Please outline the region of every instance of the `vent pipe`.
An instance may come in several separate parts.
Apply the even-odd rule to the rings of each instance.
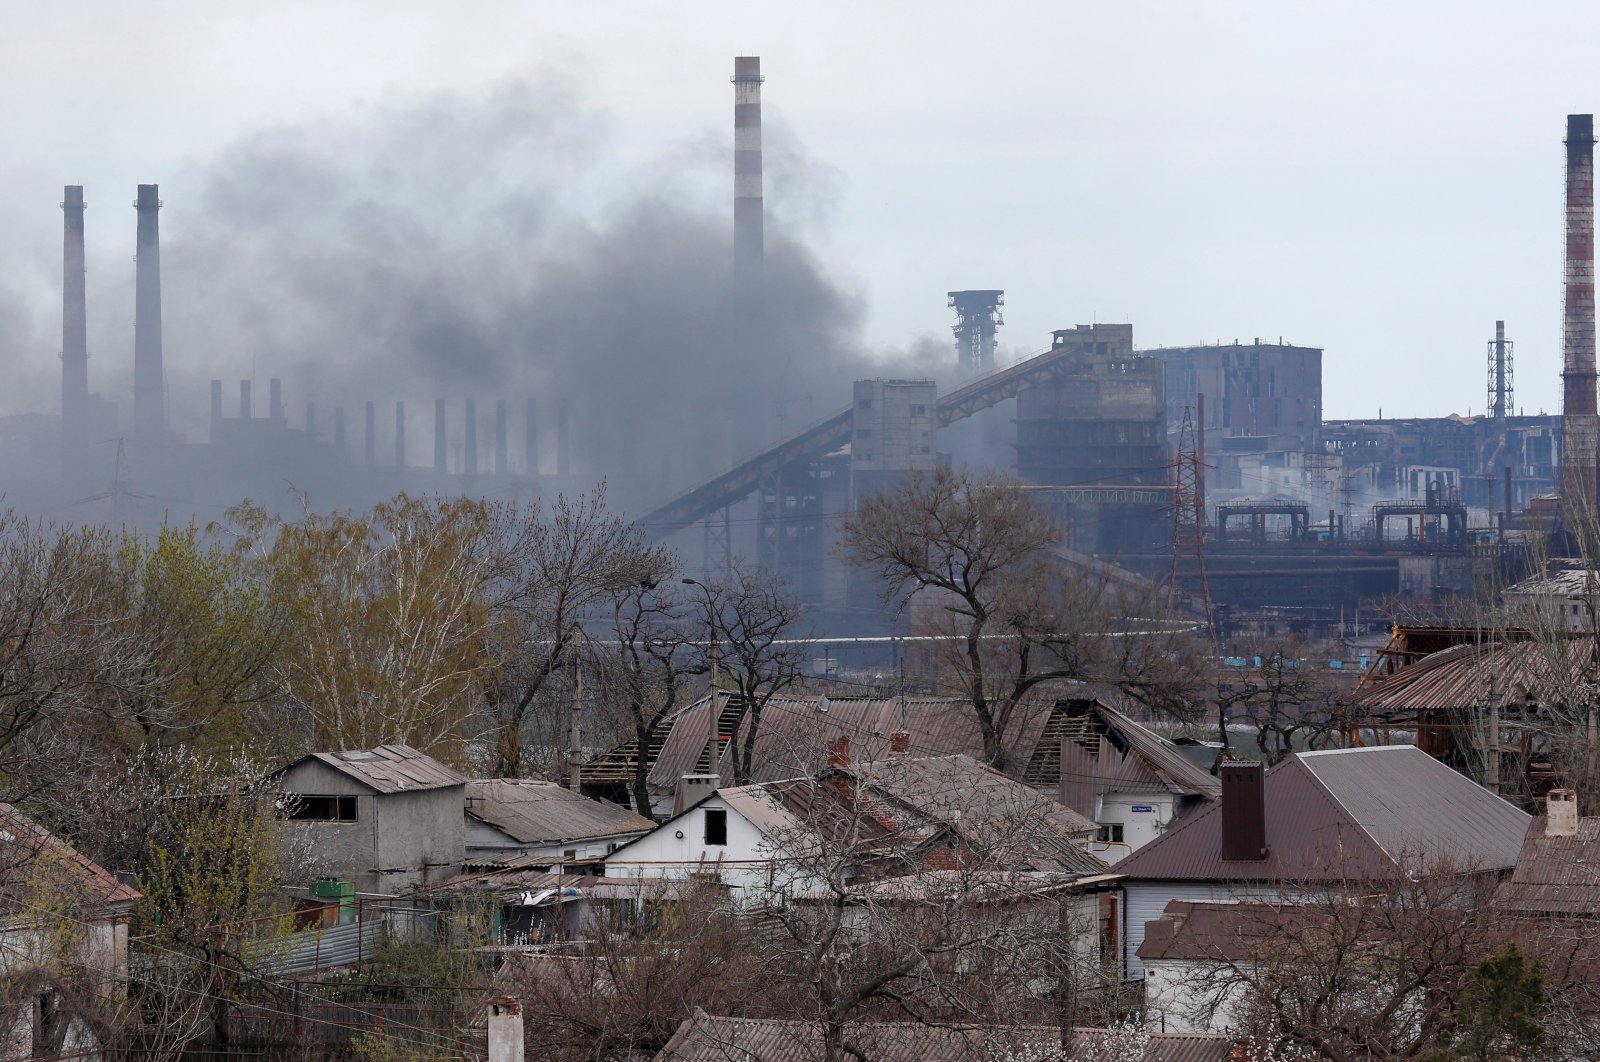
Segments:
[[[738,274],[747,274],[760,268],[764,255],[764,213],[762,163],[761,88],[763,80],[760,57],[735,57],[733,81],[735,93],[734,140],[734,217],[735,269]]]
[[[158,213],[161,206],[157,185],[138,185],[135,207],[137,212],[134,377],[134,435],[137,440],[148,442],[162,438],[166,432],[166,418],[163,369],[160,250]]]
[[[1568,115],[1566,143],[1565,278],[1563,344],[1563,425],[1566,472],[1564,490],[1568,497],[1569,528],[1582,527],[1593,515],[1600,432],[1596,416],[1596,388],[1593,175],[1594,136],[1592,115]]]
[[[65,186],[62,206],[64,221],[62,381],[61,425],[63,474],[70,477],[80,476],[87,470],[89,415],[88,355],[86,341],[86,286],[84,202],[82,186]]]

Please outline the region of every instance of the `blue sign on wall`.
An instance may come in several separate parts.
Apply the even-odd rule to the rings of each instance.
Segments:
[[[1136,804],[1131,806],[1134,813],[1153,813],[1155,808],[1151,805]]]

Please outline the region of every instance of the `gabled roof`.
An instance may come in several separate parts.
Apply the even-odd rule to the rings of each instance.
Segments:
[[[1537,817],[1530,821],[1511,879],[1501,885],[1494,898],[1494,905],[1509,912],[1536,914],[1600,916],[1600,817],[1579,818],[1577,833],[1571,836],[1547,836],[1547,818]]]
[[[590,799],[552,782],[526,779],[492,779],[467,782],[467,814],[491,825],[521,844],[550,844],[584,839],[646,832],[656,827],[653,821],[615,804]]]
[[[277,776],[308,760],[317,760],[382,794],[427,790],[466,785],[468,778],[425,754],[403,744],[387,744],[368,750],[351,750],[313,753],[275,772]]]
[[[1172,742],[1110,705],[1104,695],[1060,701],[1065,710],[1065,728],[1061,738],[1086,744],[1104,735],[1114,750],[1122,755],[1119,763],[1097,763],[1097,787],[1101,793],[1117,788],[1165,790],[1181,795],[1195,795],[1215,799],[1221,790],[1216,776],[1196,764]]]
[[[1459,644],[1437,651],[1367,684],[1358,697],[1359,705],[1378,715],[1404,715],[1421,711],[1484,707],[1494,702],[1503,708],[1520,709],[1530,702],[1563,704],[1587,687],[1586,673],[1591,664],[1592,641],[1561,635],[1550,639]]]
[[[78,895],[59,897],[77,910],[129,905],[142,897],[138,891],[122,883],[111,873],[11,805],[0,803],[0,910],[15,911],[25,902],[25,891],[37,883],[34,874],[63,874],[67,882],[59,882],[52,887],[58,890],[67,883],[78,891]]]
[[[1116,864],[1116,871],[1131,880],[1242,881],[1284,882],[1394,876],[1402,862],[1409,866],[1446,860],[1463,870],[1507,869],[1513,866],[1529,816],[1412,746],[1387,746],[1293,754],[1267,772],[1264,783],[1267,859],[1256,861],[1224,861],[1221,856],[1222,802],[1215,802]]]
[[[1052,1026],[938,1025],[903,1022],[854,1025],[845,1034],[850,1046],[875,1062],[983,1062],[994,1057],[995,1048],[1060,1046],[1060,1029]],[[813,1062],[822,1056],[818,1026],[802,1021],[712,1016],[697,1008],[655,1057],[656,1062]],[[1144,1050],[1135,1062],[1226,1062],[1233,1048],[1230,1038],[1220,1035],[1145,1034]],[[1102,1029],[1075,1029],[1077,1044],[1107,1045],[1119,1034]]]

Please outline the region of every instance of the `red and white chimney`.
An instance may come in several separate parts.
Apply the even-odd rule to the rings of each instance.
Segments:
[[[1592,509],[1595,496],[1597,468],[1600,464],[1600,425],[1596,416],[1596,382],[1593,169],[1594,139],[1592,115],[1580,114],[1567,117],[1566,164],[1563,364],[1564,495],[1568,498],[1569,526],[1576,528]]]
[[[735,57],[735,68],[732,80],[735,89],[734,174],[734,232],[736,273],[745,274],[760,269],[764,254],[764,211],[762,166],[761,87],[763,80],[760,57]]]

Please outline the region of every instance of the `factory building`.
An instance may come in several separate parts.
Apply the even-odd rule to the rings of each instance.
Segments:
[[[1322,385],[1322,349],[1255,340],[1251,343],[1150,349],[1140,353],[1158,359],[1166,366],[1167,422],[1175,429],[1182,421],[1184,407],[1197,408],[1199,395],[1204,395],[1206,411],[1205,435],[1213,441],[1243,437],[1259,440],[1264,452],[1290,451],[1313,452],[1321,449]]]

